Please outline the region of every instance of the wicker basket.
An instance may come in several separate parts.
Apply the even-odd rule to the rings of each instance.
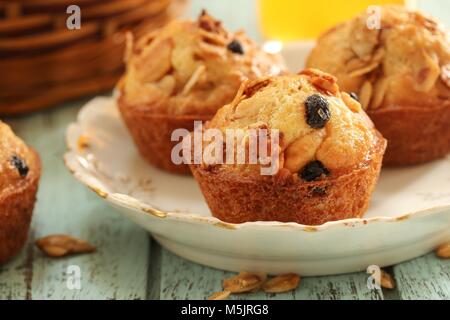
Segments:
[[[123,56],[125,44],[125,31],[132,31],[136,38],[152,30],[160,27],[181,13],[186,5],[187,0],[10,0],[0,2],[0,115],[18,114],[43,109],[70,99],[111,89],[115,84],[123,71]],[[67,14],[65,9],[74,3],[81,8],[81,28],[77,30],[67,30],[66,25]]]

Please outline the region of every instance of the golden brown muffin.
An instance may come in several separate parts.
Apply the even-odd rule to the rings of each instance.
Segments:
[[[18,253],[26,241],[35,201],[40,175],[40,161],[36,152],[26,146],[20,139],[16,137],[8,126],[0,121],[0,263],[4,262]]]
[[[382,159],[386,146],[386,141],[373,126],[358,102],[345,93],[341,93],[334,77],[314,69],[308,69],[297,75],[288,75],[245,82],[233,102],[221,108],[205,129],[218,129],[223,133],[231,129],[249,130],[253,128],[278,129],[280,138],[278,160],[278,169],[274,175],[261,175],[261,164],[230,164],[204,163],[190,166],[214,216],[226,222],[237,223],[252,221],[270,221],[293,222],[309,225],[319,225],[328,221],[359,217],[366,211],[373,190],[379,175]],[[237,153],[238,146],[247,141],[245,137],[240,140],[236,139],[232,152]],[[205,151],[209,144],[205,142]]]
[[[323,70],[336,76],[342,90],[357,93],[364,108],[378,129],[388,141],[388,146],[384,161],[388,165],[410,165],[426,162],[446,155],[450,150],[450,46],[447,32],[434,20],[418,12],[408,10],[400,6],[386,6],[381,8],[380,29],[369,29],[367,25],[374,18],[365,13],[333,28],[320,37],[316,46],[308,59],[307,66]]]
[[[138,43],[130,45],[127,61],[127,71],[119,85],[120,94],[119,107],[127,126],[144,158],[157,167],[176,173],[189,173],[188,165],[175,165],[171,159],[171,150],[178,142],[171,142],[171,133],[178,128],[193,129],[194,120],[210,120],[218,109],[233,99],[242,81],[246,79],[252,79],[266,75],[278,74],[284,70],[284,66],[279,57],[264,52],[242,32],[232,33],[225,30],[218,21],[203,12],[197,21],[174,21],[158,32],[149,35]]]

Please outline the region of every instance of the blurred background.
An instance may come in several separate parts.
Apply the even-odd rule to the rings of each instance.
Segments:
[[[393,3],[403,4],[423,10],[441,19],[446,26],[450,25],[450,1],[445,0],[277,0],[9,0],[0,0],[0,115],[16,115],[44,109],[78,97],[92,95],[112,89],[123,71],[122,59],[125,45],[125,31],[131,31],[138,37],[180,17],[196,18],[202,9],[206,9],[217,18],[223,20],[225,26],[232,30],[244,29],[253,39],[261,43],[267,40],[289,42],[316,38],[320,33],[337,23],[350,18],[370,5]],[[66,26],[67,6],[77,4],[81,9],[81,30],[68,30]]]
[[[417,8],[438,18],[448,27],[450,23],[450,0],[323,0],[192,0],[186,16],[194,18],[202,8],[206,8],[213,15],[223,20],[225,26],[233,30],[243,28],[254,39],[260,42],[267,40],[277,40],[290,41],[315,38],[322,32],[335,24],[350,18],[372,5],[389,4],[404,4],[412,8]],[[229,12],[224,12],[224,7],[218,3],[226,1],[230,4],[226,7]],[[246,20],[246,25],[235,23]]]

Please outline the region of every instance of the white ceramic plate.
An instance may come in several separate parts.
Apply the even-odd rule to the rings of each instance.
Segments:
[[[95,98],[80,111],[77,122],[70,125],[67,131],[67,142],[69,150],[65,156],[65,163],[74,176],[103,199],[137,224],[148,230],[161,245],[187,259],[216,268],[234,271],[251,270],[272,273],[296,272],[304,276],[334,274],[364,270],[371,264],[382,266],[392,265],[425,254],[440,244],[450,240],[450,157],[421,166],[399,169],[383,169],[371,206],[364,218],[330,222],[320,226],[306,226],[293,223],[255,222],[237,225],[225,223],[213,218],[194,179],[189,177],[168,174],[150,166],[140,157],[122,121],[112,98]],[[305,45],[291,45],[286,56],[290,65],[298,69],[302,62],[297,60],[295,53],[305,56]],[[83,147],[81,141],[85,141],[88,147]]]

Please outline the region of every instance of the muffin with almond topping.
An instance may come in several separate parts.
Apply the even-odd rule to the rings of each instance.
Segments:
[[[182,128],[192,131],[195,120],[205,121],[211,119],[219,108],[233,99],[242,81],[267,75],[278,74],[285,69],[280,57],[264,52],[242,32],[232,33],[225,30],[220,23],[203,11],[197,21],[174,21],[160,30],[145,37],[135,44],[130,41],[127,57],[127,69],[118,86],[120,93],[118,104],[123,118],[142,156],[150,163],[162,169],[176,173],[189,173],[189,166],[182,164],[175,164],[171,157],[172,149],[180,141],[171,141],[172,132],[176,129]]]
[[[384,161],[386,165],[411,165],[425,162],[445,156],[450,150],[450,44],[447,33],[437,21],[416,11],[410,11],[400,6],[381,6],[379,29],[376,25],[375,17],[365,13],[333,28],[320,37],[307,62],[308,67],[318,68],[336,76],[343,91],[358,93],[360,101],[377,128],[389,142]]]
[[[215,129],[225,135],[230,132],[246,132],[222,148],[227,158],[235,161],[219,161],[219,157],[207,158],[208,151],[204,151],[201,164],[191,164],[191,169],[214,216],[226,222],[239,223],[254,221],[269,221],[292,222],[308,225],[319,225],[329,221],[361,217],[366,210],[379,175],[386,142],[362,109],[360,103],[348,94],[340,91],[334,77],[315,69],[307,69],[299,74],[271,77],[245,82],[233,102],[220,109],[212,120],[204,126],[204,130]],[[264,128],[263,134],[269,137],[265,140],[258,140],[258,144],[257,159],[261,159],[262,152],[267,146],[267,151],[264,155],[271,158],[274,170],[269,174],[262,172],[262,168],[268,168],[268,162],[250,162],[251,147],[250,136],[260,137],[259,133],[249,133],[256,128]],[[203,150],[209,150],[213,142],[203,141]],[[246,162],[236,161],[244,149]],[[271,144],[276,132],[278,144]]]
[[[4,262],[16,255],[24,245],[26,241],[35,201],[40,175],[40,161],[36,152],[29,148],[17,137],[11,131],[10,127],[0,121],[0,263]]]

